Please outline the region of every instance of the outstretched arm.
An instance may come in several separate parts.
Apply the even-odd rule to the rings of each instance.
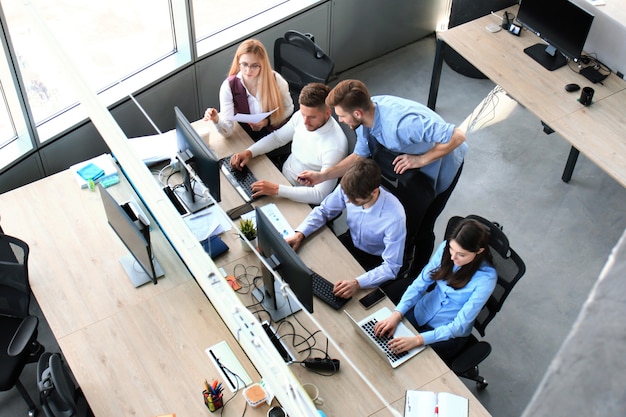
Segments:
[[[420,168],[429,164],[434,161],[447,155],[463,143],[466,138],[465,134],[459,129],[455,128],[451,137],[447,143],[438,143],[427,152],[423,154],[419,155],[403,154],[396,157],[393,162],[394,170],[397,174],[402,174],[410,169]]]
[[[331,179],[342,177],[348,169],[354,165],[360,158],[364,158],[354,153],[352,153],[335,165],[321,172],[309,171],[303,171],[298,176],[298,181],[304,185],[311,186],[322,182]]]

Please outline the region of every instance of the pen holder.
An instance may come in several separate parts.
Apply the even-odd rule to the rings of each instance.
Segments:
[[[223,395],[222,393],[215,395],[204,389],[203,394],[205,404],[210,411],[213,412],[219,409],[223,406]]]

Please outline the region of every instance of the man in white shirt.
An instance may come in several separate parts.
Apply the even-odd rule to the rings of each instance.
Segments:
[[[252,187],[255,196],[276,195],[302,203],[318,204],[333,190],[337,183],[337,179],[333,179],[311,186],[303,186],[298,179],[298,174],[305,170],[321,171],[333,166],[348,155],[348,142],[344,132],[337,121],[331,117],[332,109],[325,104],[330,88],[322,83],[310,83],[303,88],[299,97],[300,108],[285,125],[264,137],[242,152],[234,154],[231,158],[231,166],[241,169],[254,157],[265,154],[292,141],[291,153],[283,165],[282,172],[292,186],[276,184],[265,180],[258,180]]]

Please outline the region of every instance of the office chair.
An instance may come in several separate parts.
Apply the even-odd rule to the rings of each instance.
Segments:
[[[94,416],[81,389],[75,384],[69,369],[59,353],[44,352],[40,357],[37,368],[37,380],[40,393],[40,397],[41,405],[46,417],[92,417]]]
[[[274,69],[283,76],[289,84],[294,104],[294,111],[299,108],[298,100],[301,89],[308,83],[315,82],[327,84],[330,77],[334,69],[334,61],[322,51],[322,50],[314,41],[312,34],[304,34],[294,30],[290,30],[285,33],[283,37],[275,40],[274,47]]]
[[[524,274],[526,269],[523,261],[515,251],[509,246],[509,242],[500,225],[491,222],[477,215],[469,215],[465,219],[474,219],[486,225],[491,232],[489,244],[493,258],[493,262],[498,275],[498,279],[494,291],[480,312],[473,325],[481,337],[485,337],[485,329],[500,310],[504,302],[515,285]],[[480,376],[478,366],[491,352],[491,346],[486,340],[480,340],[472,334],[461,352],[449,361],[448,365],[457,375],[475,381],[479,390],[486,388],[488,384],[484,377]],[[448,222],[445,234],[446,238],[451,234],[456,226],[463,218],[455,215]]]
[[[0,380],[0,391],[7,391],[15,386],[29,406],[28,415],[33,417],[36,413],[37,407],[20,381],[19,378],[26,364],[36,362],[44,350],[43,346],[36,341],[38,321],[37,317],[29,315],[30,291],[28,276],[28,265],[29,247],[24,241],[0,233]]]

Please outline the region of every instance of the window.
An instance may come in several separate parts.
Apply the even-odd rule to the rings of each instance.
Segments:
[[[289,0],[193,0],[195,38],[197,42],[201,41],[216,33],[229,28],[250,18],[260,14],[280,4],[287,2]]]
[[[176,52],[176,46],[172,21],[172,8],[169,0],[111,0],[96,2],[86,2],[82,0],[31,0],[34,8],[69,56],[76,58],[74,63],[90,87],[99,92],[117,84],[122,80],[150,65]],[[59,67],[39,40],[39,33],[31,27],[31,19],[26,14],[20,0],[2,1],[3,8],[26,88],[29,102],[35,123],[38,127],[76,105],[77,99]],[[40,134],[40,140],[45,142],[52,134],[44,135]]]
[[[33,144],[28,134],[25,120],[22,116],[22,112],[7,59],[4,52],[4,48],[0,48],[0,168],[3,168],[33,148]]]

